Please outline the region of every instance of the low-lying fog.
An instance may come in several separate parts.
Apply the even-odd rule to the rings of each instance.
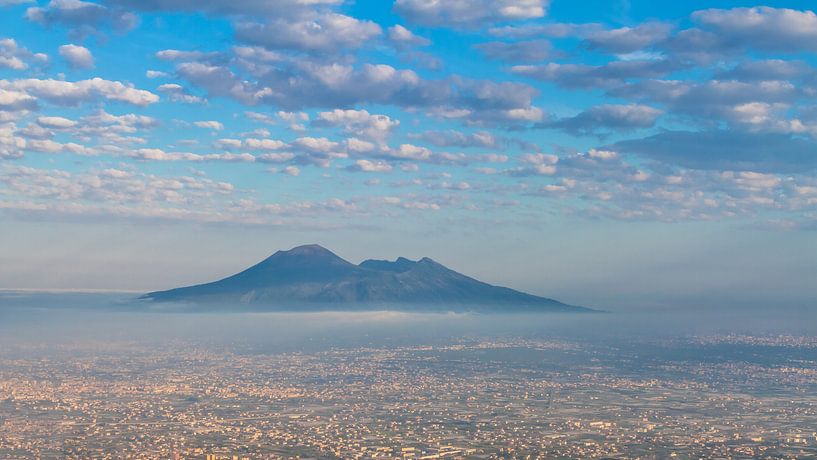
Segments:
[[[162,313],[137,311],[133,301],[135,294],[89,293],[40,293],[0,291],[0,343],[38,343],[127,341],[153,343],[177,340],[207,343],[243,343],[259,345],[268,350],[308,349],[337,346],[429,344],[454,338],[481,337],[548,337],[577,340],[651,338],[722,334],[817,336],[817,308],[800,308],[786,307],[701,309],[694,306],[673,310],[636,310],[614,311],[604,314],[542,314],[538,315],[418,314],[395,312],[317,313]]]

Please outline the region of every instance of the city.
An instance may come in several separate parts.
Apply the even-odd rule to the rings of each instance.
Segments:
[[[638,458],[758,457],[799,458],[817,455],[817,342],[805,337],[727,336],[693,337],[651,344],[656,354],[643,353],[644,344],[607,344],[558,340],[512,339],[461,339],[444,346],[336,348],[318,352],[260,353],[246,347],[225,348],[174,342],[155,347],[134,344],[13,347],[2,351],[0,365],[0,458],[172,458],[195,459],[330,458]],[[770,363],[746,358],[758,349],[774,349]],[[693,349],[700,359],[686,355]]]

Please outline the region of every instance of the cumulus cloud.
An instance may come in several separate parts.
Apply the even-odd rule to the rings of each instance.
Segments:
[[[305,131],[306,129],[303,123],[309,121],[310,118],[308,114],[304,112],[296,112],[278,111],[276,114],[278,118],[287,123],[288,123],[288,128],[293,131],[300,132]]]
[[[248,138],[243,141],[242,144],[245,148],[253,150],[279,150],[287,147],[289,145],[283,141],[272,139],[262,139]]]
[[[502,171],[504,174],[517,177],[538,176],[551,176],[557,173],[557,163],[559,163],[559,157],[551,154],[536,153],[534,154],[526,154],[519,157],[519,161],[521,166],[507,169]]]
[[[74,173],[61,170],[41,169],[19,166],[0,170],[0,183],[18,196],[17,200],[0,202],[0,209],[27,214],[35,213],[42,216],[59,217],[71,216],[84,217],[103,216],[114,217],[206,221],[217,222],[226,220],[227,207],[224,201],[229,199],[235,189],[232,184],[201,177],[178,176],[172,177],[161,177],[135,171],[111,168]]]
[[[257,161],[264,163],[284,163],[294,159],[295,155],[291,153],[267,153],[256,156]]]
[[[252,44],[264,46],[269,49],[287,49],[314,52],[336,52],[342,50],[359,47],[364,43],[382,33],[380,26],[373,22],[335,13],[327,13],[311,19],[301,21],[277,20],[267,23],[239,23],[236,28],[236,35],[238,39]]]
[[[340,126],[348,133],[358,137],[375,141],[383,145],[395,128],[400,124],[399,120],[392,120],[389,116],[371,114],[365,110],[348,110],[336,109],[329,112],[320,112],[313,124],[319,126]]]
[[[320,138],[310,137],[301,137],[292,142],[292,145],[306,151],[321,153],[328,153],[336,151],[339,151],[340,144],[324,137]]]
[[[0,68],[4,68],[14,70],[23,70],[28,69],[31,63],[38,64],[43,64],[48,62],[48,56],[42,53],[33,53],[24,47],[20,46],[14,39],[8,38],[0,39]]]
[[[595,135],[631,131],[636,129],[649,128],[654,126],[657,119],[662,114],[661,110],[648,106],[635,104],[621,105],[612,105],[606,104],[592,107],[573,117],[560,119],[547,124],[547,126],[561,129],[576,135]]]
[[[488,31],[492,36],[510,39],[526,39],[536,37],[561,38],[574,37],[583,37],[589,34],[604,29],[598,24],[594,23],[588,24],[560,23],[537,24],[509,25],[498,27],[491,27]]]
[[[296,177],[300,175],[300,169],[296,166],[287,166],[287,167],[282,168],[281,173],[292,176]]]
[[[526,84],[469,79],[457,76],[442,80],[425,80],[412,70],[400,70],[388,65],[363,64],[359,67],[337,63],[327,64],[306,60],[294,60],[286,73],[279,70],[265,71],[255,76],[255,80],[243,78],[228,67],[197,62],[184,62],[177,67],[178,74],[193,84],[206,90],[211,96],[230,97],[249,105],[268,104],[289,110],[310,107],[344,107],[366,103],[393,105],[403,107],[425,107],[440,113],[459,113],[476,122],[501,124],[522,123],[541,119],[541,110],[531,105],[537,91]]]
[[[132,149],[134,145],[143,144],[147,141],[140,135],[159,125],[159,120],[146,116],[133,114],[113,115],[101,110],[73,119],[57,116],[40,116],[23,128],[16,130],[14,134],[28,140],[27,145],[30,150],[51,153],[68,153],[80,155],[98,155],[104,153],[114,155],[121,155]],[[62,143],[54,140],[57,135],[65,136],[71,141]]]
[[[735,108],[750,103],[783,104],[792,103],[804,95],[803,90],[791,82],[774,80],[749,82],[733,80],[713,80],[702,82],[670,80],[646,80],[617,88],[610,93],[622,97],[642,99],[663,104],[676,113],[681,113],[701,119],[718,119],[724,121],[740,121],[742,114],[735,112]]]
[[[188,51],[172,49],[165,49],[156,52],[155,55],[158,59],[166,61],[197,61],[208,62],[214,60],[218,60],[223,57],[221,53],[213,52],[206,53],[201,51]]]
[[[396,0],[394,4],[395,11],[414,23],[431,26],[460,26],[470,27],[486,23],[510,21],[544,17],[549,4],[549,0],[401,0]]]
[[[68,119],[63,117],[53,116],[42,116],[37,118],[37,124],[45,128],[54,129],[63,129],[70,128],[76,126],[76,121]]]
[[[498,60],[517,63],[520,62],[527,62],[542,61],[548,58],[552,52],[552,46],[550,42],[546,40],[532,40],[530,41],[502,42],[492,42],[476,45],[488,58]]]
[[[0,67],[15,70],[22,70],[28,67],[26,63],[16,55],[17,48],[15,42],[10,39],[5,39],[0,42]]]
[[[392,149],[387,155],[396,159],[422,161],[429,160],[432,156],[432,151],[427,148],[410,144],[402,144],[396,149]]]
[[[179,161],[183,160],[190,161],[200,161],[204,158],[200,155],[184,152],[165,152],[164,150],[156,148],[141,148],[128,153],[127,156],[138,160],[155,161]]]
[[[329,167],[334,159],[346,159],[348,155],[342,145],[338,142],[332,141],[324,137],[317,138],[315,137],[305,136],[296,139],[290,143],[290,148],[298,154],[294,156],[293,161],[302,165],[313,165],[325,168]]]
[[[197,0],[107,0],[110,4],[124,8],[145,11],[165,11],[188,12],[196,13],[203,12],[214,15],[243,16],[266,16],[296,18],[303,15],[312,13],[314,8],[337,6],[341,4],[343,0],[277,0],[273,2],[266,0],[211,0],[204,2]]]
[[[33,96],[23,91],[7,90],[0,87],[0,112],[15,112],[36,110],[37,106],[37,99]]]
[[[42,99],[55,104],[72,106],[85,102],[101,99],[128,103],[139,106],[146,106],[159,101],[158,96],[148,91],[135,88],[122,82],[106,80],[99,78],[73,82],[49,79],[0,80],[0,90],[11,91],[19,93],[24,93],[33,98]]]
[[[145,75],[147,76],[145,77],[152,79],[157,78],[161,78],[169,76],[166,72],[154,70],[147,70]]]
[[[111,135],[124,134],[132,134],[144,129],[150,129],[159,126],[160,122],[156,119],[148,116],[136,114],[127,114],[117,115],[111,114],[103,110],[99,110],[91,114],[81,117],[76,126],[77,132],[84,135],[110,137]]]
[[[373,161],[362,159],[356,161],[354,165],[349,166],[348,170],[356,171],[376,173],[389,172],[392,170],[392,166],[386,162],[382,161]]]
[[[625,27],[614,29],[605,29],[586,32],[585,37],[586,42],[591,48],[613,53],[629,53],[645,49],[663,41],[668,37],[675,27],[671,24],[662,22],[648,22],[632,27]]]
[[[412,136],[423,140],[439,147],[469,147],[492,148],[497,146],[498,142],[497,138],[491,133],[486,131],[482,131],[471,133],[465,133],[454,130],[446,131],[426,131],[422,133]]]
[[[569,64],[550,63],[543,65],[518,65],[511,68],[513,73],[545,81],[549,81],[563,87],[577,89],[604,88],[613,88],[625,85],[629,80],[661,77],[683,68],[683,64],[673,61],[663,60],[643,60],[613,61],[603,65]]]
[[[74,69],[88,69],[94,67],[94,60],[90,50],[84,47],[72,44],[67,44],[59,47],[59,53],[61,57],[63,57],[70,67]]]
[[[178,84],[169,83],[160,85],[157,89],[158,92],[166,94],[171,101],[192,104],[197,104],[206,103],[205,99],[192,94],[184,87]]]
[[[49,139],[28,139],[25,148],[28,151],[53,154],[62,153],[69,153],[77,155],[93,156],[97,154],[97,151],[82,145],[70,142],[66,143],[57,142]]]
[[[138,22],[137,16],[126,10],[116,7],[110,8],[101,4],[77,0],[51,0],[46,6],[28,8],[25,15],[28,20],[47,26],[58,25],[66,26],[72,29],[74,36],[83,37],[89,34],[97,33],[100,27],[110,27],[116,30],[131,30]]]
[[[208,129],[216,131],[220,131],[224,129],[224,125],[221,122],[212,120],[208,120],[204,121],[197,121],[193,122],[193,125],[200,128]]]
[[[694,169],[715,170],[746,170],[764,172],[807,172],[817,168],[817,156],[813,155],[817,145],[814,141],[783,134],[763,133],[753,133],[718,130],[702,132],[678,131],[669,131],[639,139],[620,141],[610,145],[610,149],[631,154],[636,154],[671,164]]]
[[[242,148],[243,142],[239,139],[235,139],[225,138],[223,139],[219,139],[213,142],[213,147],[220,149],[229,150],[233,150]]]
[[[398,23],[388,29],[388,39],[399,46],[427,46],[431,44],[431,41],[425,38],[416,35],[408,29]]]
[[[759,7],[722,9],[710,9],[693,12],[691,19],[715,34],[715,44],[725,47],[748,47],[762,50],[790,52],[800,50],[817,50],[817,15],[812,11],[802,11],[791,9],[760,6]]]
[[[26,140],[16,134],[16,126],[11,123],[0,124],[0,160],[20,159],[24,154],[24,150],[26,146]]]
[[[814,69],[806,63],[802,61],[790,61],[779,59],[764,59],[766,60],[747,61],[741,62],[729,69],[721,72],[715,75],[715,79],[720,80],[753,81],[786,80],[801,78],[815,73]]]

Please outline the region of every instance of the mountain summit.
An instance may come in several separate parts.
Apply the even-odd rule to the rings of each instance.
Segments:
[[[401,257],[394,261],[380,260],[366,260],[356,266],[319,245],[312,244],[278,252],[257,264],[235,275],[210,283],[150,293],[143,296],[142,300],[190,304],[210,309],[249,309],[259,311],[395,310],[410,311],[545,312],[587,312],[591,310],[485,283],[456,272],[428,258],[414,261]]]

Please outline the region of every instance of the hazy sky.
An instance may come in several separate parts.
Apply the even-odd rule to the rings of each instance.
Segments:
[[[158,289],[230,274],[280,249],[317,241],[349,259],[427,256],[482,279],[582,304],[681,307],[685,305],[813,304],[817,293],[817,21],[808,1],[768,2],[763,6],[729,1],[407,0],[97,0],[0,0],[0,288]]]

